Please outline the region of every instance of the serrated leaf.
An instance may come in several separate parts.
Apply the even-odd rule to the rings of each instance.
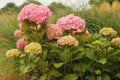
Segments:
[[[55,77],[61,77],[63,75],[61,73],[54,69],[51,69],[49,72],[49,74]]]
[[[39,65],[40,63],[40,67],[41,71],[43,73],[45,73],[48,69],[47,65],[48,67],[48,62],[42,61],[40,61]]]
[[[35,65],[33,64],[28,64],[27,66],[23,65],[20,66],[20,70],[22,73],[26,73],[29,72],[34,69]]]
[[[86,56],[87,57],[92,60],[96,60],[95,51],[94,49],[90,49],[88,50],[87,50],[85,54]]]
[[[70,74],[66,75],[63,79],[64,80],[77,80],[78,76],[75,75],[77,74]]]
[[[95,76],[93,75],[89,75],[85,77],[85,80],[95,80]]]
[[[96,62],[98,62],[104,65],[107,61],[106,58],[101,58]]]
[[[40,59],[40,57],[36,57],[33,61],[35,63],[39,61]]]
[[[120,73],[116,73],[118,74],[114,75],[120,79]]]
[[[64,63],[55,63],[53,64],[55,68],[57,68],[61,67]]]
[[[93,48],[96,47],[90,44],[85,44],[83,45],[89,48]]]
[[[46,80],[46,74],[45,74],[41,76],[39,80]]]
[[[97,79],[95,80],[102,80],[102,77],[101,76],[97,76]]]
[[[47,54],[47,50],[43,51],[43,53],[41,55],[41,59],[44,60],[46,59]]]
[[[95,70],[95,74],[99,75],[100,73],[101,75],[101,70]]]
[[[110,76],[106,74],[104,74],[102,78],[102,80],[110,80]]]
[[[116,50],[118,51],[113,52],[112,56],[114,56],[120,53],[120,50]]]
[[[77,60],[82,58],[83,57],[85,53],[83,52],[79,53],[73,58],[73,60]]]

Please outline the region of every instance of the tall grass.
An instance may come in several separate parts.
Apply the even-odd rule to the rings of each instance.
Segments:
[[[15,46],[16,39],[13,37],[13,34],[14,30],[18,27],[17,18],[16,20],[16,15],[14,14],[15,15],[10,15],[2,14],[1,16],[0,14],[1,19],[0,20],[0,75],[8,74],[12,74],[13,73],[13,69],[11,68],[13,68],[12,61],[11,59],[5,57],[5,52],[9,49],[16,47]]]
[[[98,33],[101,28],[106,27],[111,27],[115,29],[117,32],[118,30],[118,35],[120,35],[120,30],[119,32],[120,28],[120,24],[119,20],[120,22],[120,17],[117,15],[110,13],[102,13],[102,14],[95,10],[84,10],[86,11],[82,11],[74,12],[74,14],[75,14],[79,16],[80,16],[85,19],[86,23],[86,25],[87,29],[91,32],[89,33]]]

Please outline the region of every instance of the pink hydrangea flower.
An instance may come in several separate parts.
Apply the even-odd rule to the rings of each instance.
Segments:
[[[47,7],[39,5],[37,5],[32,3],[30,4],[29,4],[24,7],[23,7],[18,16],[19,23],[20,22],[21,22],[26,19],[27,19],[36,23],[37,24],[45,23],[52,14],[51,10]]]
[[[24,38],[22,38],[18,40],[16,44],[16,47],[19,48],[24,48],[25,47],[27,43]]]
[[[54,24],[48,24],[47,27],[46,32],[46,36],[47,34],[48,39],[52,40],[53,39],[57,39],[62,35],[62,31],[59,27]]]
[[[86,24],[84,19],[81,18],[77,16],[74,16],[74,14],[71,14],[65,17],[63,17],[59,19],[58,20],[56,24],[58,26],[63,30],[68,30],[75,29],[79,29],[83,31],[85,28],[85,24]]]
[[[21,30],[17,30],[19,29],[15,30],[14,35],[14,37],[20,37],[22,34]]]

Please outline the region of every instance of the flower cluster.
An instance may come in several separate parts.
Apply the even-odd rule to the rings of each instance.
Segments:
[[[14,37],[20,37],[22,34],[21,30],[17,30],[19,29],[15,30],[14,35]]]
[[[40,44],[36,42],[31,42],[31,43],[25,46],[24,51],[27,53],[37,54],[36,55],[41,53],[42,52],[42,48]]]
[[[17,49],[10,49],[12,50],[8,50],[6,53],[6,57],[10,57],[19,56],[20,55],[20,51]]]
[[[21,22],[26,19],[27,19],[36,23],[37,24],[45,23],[49,18],[52,14],[51,10],[47,7],[39,5],[37,5],[32,3],[28,5],[27,5],[24,7],[23,7],[18,16],[19,23],[20,22]]]
[[[118,38],[114,38],[111,40],[111,44],[112,43],[116,45],[120,45],[120,37],[116,37]]]
[[[100,45],[101,43],[101,41],[99,40],[95,40],[95,41],[91,43],[94,45]]]
[[[74,14],[71,14],[65,17],[63,17],[59,19],[58,20],[56,24],[58,26],[63,30],[68,30],[75,29],[75,30],[79,29],[83,31],[85,28],[85,23],[84,19],[81,18],[77,16],[74,16]]]
[[[59,27],[54,24],[48,24],[47,27],[46,32],[46,36],[47,34],[48,39],[52,40],[53,39],[57,39],[62,35],[62,31]]]
[[[57,44],[62,46],[65,45],[69,45],[70,46],[71,45],[78,46],[79,43],[78,42],[75,38],[76,37],[74,37],[70,35],[66,35],[68,36],[61,37],[57,40]]]
[[[100,34],[107,35],[107,36],[110,35],[114,35],[118,33],[113,29],[109,27],[105,27],[107,28],[103,28],[100,30]]]
[[[16,47],[19,48],[24,48],[25,47],[27,43],[24,38],[22,38],[18,40],[16,44]]]

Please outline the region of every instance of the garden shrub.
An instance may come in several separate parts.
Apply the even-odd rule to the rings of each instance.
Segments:
[[[13,59],[15,64],[14,64],[16,71],[17,72],[21,74],[27,75],[31,80],[119,80],[120,78],[120,69],[119,71],[120,65],[119,66],[120,61],[120,39],[117,35],[117,31],[109,27],[102,28],[99,32],[94,34],[90,34],[88,30],[85,28],[86,24],[85,20],[73,14],[70,14],[61,18],[56,21],[56,24],[49,23],[49,25],[47,22],[51,15],[52,17],[52,13],[50,9],[46,7],[33,4],[28,4],[21,10],[18,16],[18,20],[20,24],[20,28],[14,32],[14,35],[18,40],[16,44],[16,48],[11,49],[6,52],[6,57],[11,58]]]

